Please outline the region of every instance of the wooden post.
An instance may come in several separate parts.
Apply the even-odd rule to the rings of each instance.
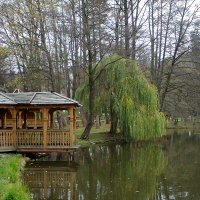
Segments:
[[[22,127],[23,129],[27,129],[27,110],[24,110],[23,115],[24,115],[23,118],[23,123]]]
[[[4,128],[7,128],[7,113],[5,113],[5,117],[4,120],[5,118],[4,123]]]
[[[1,128],[3,128],[3,118],[1,117],[0,121],[1,119]]]
[[[47,147],[47,131],[48,117],[48,110],[49,109],[45,108],[43,110],[43,121],[42,119],[43,125],[43,143],[44,147]]]
[[[53,111],[51,109],[50,116],[50,129],[53,129]]]
[[[6,128],[5,127],[5,112],[4,115],[2,117],[2,129]]]
[[[74,120],[73,113],[74,115],[73,111],[73,107],[71,107],[69,108],[70,118],[70,146],[73,146],[74,144],[74,127],[73,122]]]
[[[74,107],[73,111],[74,115],[73,121],[74,119],[73,123],[74,127],[74,131],[76,128],[76,109]]]
[[[34,115],[34,129],[37,129],[37,112],[35,110]]]
[[[14,108],[12,111],[11,109],[12,119],[12,125],[13,139],[13,146],[17,147],[16,146],[17,144],[16,143],[16,124],[17,126],[16,121],[16,111]]]
[[[19,113],[19,120],[18,125],[21,130],[22,127],[22,120],[21,116],[22,112],[20,110]]]

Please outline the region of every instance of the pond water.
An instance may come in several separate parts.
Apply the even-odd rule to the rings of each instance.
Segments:
[[[23,180],[28,187],[34,200],[40,199],[59,200],[65,199],[66,200],[132,200],[169,200],[178,199],[196,200],[200,199],[200,134],[189,131],[184,132],[179,133],[175,133],[168,137],[162,145],[146,145],[142,147],[136,147],[132,144],[94,146],[89,148],[82,149],[77,153],[75,162],[69,162],[65,161],[66,157],[62,154],[60,155],[54,154],[44,159],[52,161],[32,161],[27,164],[23,176]]]

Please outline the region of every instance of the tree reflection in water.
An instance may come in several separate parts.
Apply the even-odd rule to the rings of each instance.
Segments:
[[[181,130],[181,131],[171,135],[170,141],[171,141],[169,146],[167,150],[168,163],[165,169],[160,177],[158,181],[156,193],[156,200],[170,199],[183,200],[196,200],[200,199],[200,155],[199,157],[200,149],[200,134],[195,134],[191,131],[185,131]]]
[[[166,165],[166,159],[162,149],[158,146],[147,146],[140,148],[136,148],[131,145],[110,145],[106,146],[95,146],[81,150],[77,157],[78,167],[75,166],[66,162],[34,162],[28,164],[24,173],[24,181],[28,186],[31,193],[34,199],[50,199],[89,200],[99,199],[104,200],[124,200],[135,200],[133,199],[139,200],[150,199],[154,197],[157,184],[157,179]]]
[[[100,199],[111,200],[109,199],[118,200],[124,200],[122,199],[131,200],[143,200],[152,198],[155,194],[156,185],[158,176],[160,175],[166,165],[166,159],[164,154],[161,148],[157,146],[148,146],[141,148],[135,148],[130,145],[114,145],[112,146],[99,146],[98,148],[94,148],[86,149],[85,155],[87,154],[89,155],[83,157],[88,159],[83,161],[84,164],[79,167],[77,173],[77,193],[79,197],[84,197],[79,199]]]

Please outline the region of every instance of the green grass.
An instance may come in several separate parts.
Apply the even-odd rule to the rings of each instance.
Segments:
[[[173,121],[169,121],[167,124],[167,129],[199,129],[200,127],[200,122],[184,121],[180,121],[176,123]]]
[[[30,200],[27,188],[22,184],[20,177],[20,172],[24,164],[24,161],[21,155],[7,154],[0,154],[0,200]]]
[[[75,133],[76,135],[76,144],[82,146],[80,147],[88,146],[92,144],[99,143],[103,143],[115,140],[116,139],[121,139],[121,137],[118,133],[117,136],[113,137],[108,133],[110,129],[110,125],[106,124],[103,124],[100,128],[92,127],[90,135],[89,140],[82,140],[80,139],[82,132],[83,134],[84,129],[83,127],[81,128],[77,128]]]

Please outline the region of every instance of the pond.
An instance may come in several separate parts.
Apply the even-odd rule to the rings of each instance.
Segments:
[[[166,141],[161,145],[145,145],[141,147],[136,147],[132,144],[116,144],[93,146],[89,148],[80,149],[76,156],[76,162],[67,162],[64,154],[53,154],[45,159],[50,161],[30,161],[26,167],[23,175],[23,179],[30,191],[33,200],[42,199],[54,200],[58,199],[79,200],[166,200],[180,199],[195,200],[200,199],[200,134],[189,131],[184,132],[182,130],[181,133],[176,132],[168,137]]]

